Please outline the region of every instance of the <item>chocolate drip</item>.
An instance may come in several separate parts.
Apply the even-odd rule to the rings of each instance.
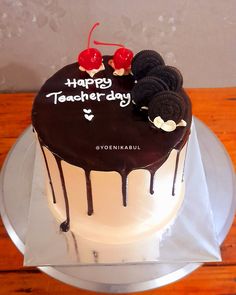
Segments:
[[[182,177],[181,182],[185,181],[184,180],[184,176],[185,168],[187,153],[188,147],[188,141],[186,144],[186,149],[184,161],[183,168]]]
[[[49,181],[52,193],[53,201],[54,205],[56,203],[56,199],[54,189],[52,182],[52,181],[48,165],[47,159],[45,153],[43,149],[42,143],[39,140],[39,142],[43,155],[46,166],[47,174],[48,172]]]
[[[70,222],[69,205],[68,196],[67,194],[65,182],[64,176],[61,164],[61,159],[54,155],[54,156],[56,160],[60,176],[63,193],[64,197],[66,212],[66,219],[65,221],[61,223],[60,228],[63,232],[67,232],[69,230],[70,226]]]
[[[122,183],[122,194],[123,206],[126,207],[127,205],[127,181],[128,173],[125,171],[121,171],[123,172],[120,172]]]
[[[155,170],[151,170],[149,171],[150,173],[150,190],[149,188],[150,194],[154,194],[154,176],[156,171]]]
[[[80,260],[79,254],[77,241],[75,236],[73,232],[71,231],[70,230],[72,237],[75,249],[77,261],[79,262]]]
[[[175,186],[177,175],[179,161],[180,151],[182,150],[178,150],[177,153],[175,167],[174,176],[172,188],[172,196],[176,195],[175,194]]]
[[[85,173],[86,180],[87,196],[87,205],[88,209],[87,213],[90,217],[92,215],[94,210],[93,209],[93,203],[92,190],[90,174],[90,170],[87,170],[86,168]]]

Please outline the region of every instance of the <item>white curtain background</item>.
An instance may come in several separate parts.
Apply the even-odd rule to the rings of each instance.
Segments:
[[[0,92],[25,91],[38,90],[44,81],[56,71],[65,65],[76,61],[78,53],[86,47],[88,32],[93,24],[99,20],[100,24],[94,32],[93,37],[102,41],[121,43],[134,51],[135,53],[143,49],[154,49],[162,54],[167,64],[178,67],[183,73],[185,87],[221,87],[236,86],[236,0],[197,0],[147,0],[143,1],[137,0],[40,0],[0,0]],[[99,47],[103,54],[112,54],[116,48],[110,47]]]

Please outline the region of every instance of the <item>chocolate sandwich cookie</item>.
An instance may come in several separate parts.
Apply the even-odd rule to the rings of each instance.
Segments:
[[[186,110],[186,106],[184,98],[180,95],[174,92],[170,91],[166,91],[159,94],[158,94],[154,97],[152,99],[149,105],[148,114],[150,121],[154,121],[155,118],[159,116],[165,121],[169,120],[173,120],[176,124],[180,122],[184,117],[185,112]]]
[[[131,69],[134,76],[136,80],[138,80],[146,76],[148,72],[152,69],[160,66],[165,64],[163,59],[160,54],[155,51],[151,50],[143,50],[136,54],[133,59],[131,65]]]
[[[137,83],[133,88],[131,92],[132,101],[134,105],[135,105],[139,108],[148,108],[148,105],[151,100],[153,96],[163,91],[169,90],[169,89],[166,83],[162,80],[158,78],[149,76],[151,77],[147,77],[140,79]]]
[[[164,81],[168,86],[171,91],[178,91],[182,88],[183,84],[183,79],[182,75],[178,69],[174,67],[170,66],[158,66],[160,67],[155,67],[149,70],[149,71],[147,74],[147,76],[154,76]]]

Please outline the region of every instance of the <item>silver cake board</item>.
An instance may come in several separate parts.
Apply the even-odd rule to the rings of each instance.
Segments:
[[[101,292],[116,293],[124,293],[142,291],[163,286],[180,279],[184,277],[199,267],[202,263],[151,264],[103,265],[47,267],[39,267],[40,270],[57,279],[70,285],[89,290]],[[32,129],[30,126],[20,137],[9,153],[1,172],[0,185],[1,189],[0,198],[0,209],[2,218],[7,231],[12,240],[19,250],[24,253],[28,213],[30,201],[32,177],[32,173],[34,164],[35,148],[35,138],[32,133]],[[195,118],[195,123],[205,172],[208,186],[214,221],[218,237],[220,244],[224,240],[229,230],[233,220],[235,209],[236,200],[235,195],[235,176],[231,162],[223,146],[216,137],[202,122]]]

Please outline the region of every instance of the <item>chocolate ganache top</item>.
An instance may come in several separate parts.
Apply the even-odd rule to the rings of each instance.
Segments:
[[[105,70],[98,72],[92,79],[86,72],[80,71],[77,63],[67,65],[56,73],[44,84],[36,97],[33,105],[32,116],[33,126],[38,135],[40,142],[56,155],[67,162],[87,170],[108,171],[117,171],[121,173],[127,173],[135,169],[143,168],[151,170],[159,168],[167,158],[172,149],[180,149],[188,137],[191,123],[191,102],[182,88],[178,92],[184,99],[186,106],[183,119],[188,125],[176,128],[173,132],[167,132],[153,127],[143,112],[137,112],[132,101],[131,92],[136,83],[133,75],[121,76],[113,76],[113,69],[108,65],[109,55],[103,58]]]

